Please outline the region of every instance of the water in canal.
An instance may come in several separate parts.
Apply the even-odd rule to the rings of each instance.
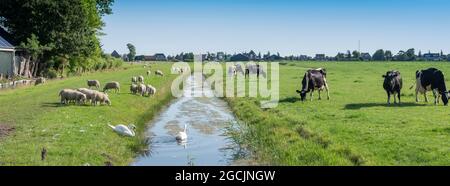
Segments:
[[[233,165],[238,150],[237,147],[230,138],[225,135],[225,129],[231,123],[236,121],[236,119],[228,107],[227,103],[219,98],[213,97],[193,97],[199,93],[204,93],[201,95],[208,95],[212,94],[212,90],[206,88],[202,90],[202,83],[191,75],[184,86],[184,96],[174,101],[158,116],[149,125],[148,134],[150,137],[150,152],[146,155],[142,155],[132,164],[135,166],[211,166]],[[178,143],[175,138],[179,131],[183,131],[186,123],[187,129],[188,139],[186,143],[182,144]]]

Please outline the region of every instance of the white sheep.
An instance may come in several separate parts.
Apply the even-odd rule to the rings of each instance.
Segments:
[[[132,77],[132,81],[131,79],[132,83],[138,83],[138,81],[137,77]]]
[[[130,87],[130,92],[133,94],[137,94],[138,92],[138,85],[134,84],[133,83]]]
[[[80,88],[76,90],[86,95],[86,101],[90,101],[91,103],[94,101],[91,101],[95,98],[96,94],[98,91],[88,89],[84,88]]]
[[[108,104],[110,107],[112,104],[109,98],[109,96],[105,93],[104,93],[96,91],[95,93],[95,97],[93,99],[93,103],[95,106],[99,104],[100,102],[100,106],[102,104]]]
[[[118,82],[110,82],[106,84],[103,90],[103,92],[107,92],[109,90],[115,90],[115,93],[120,93],[120,83]]]
[[[146,94],[147,90],[147,86],[143,84],[139,84],[138,87],[137,92],[142,96],[144,96]]]
[[[154,96],[156,93],[156,88],[151,85],[147,85],[146,87],[146,91],[149,97],[150,96]]]
[[[87,83],[89,87],[89,88],[93,87],[97,87],[95,88],[100,89],[100,82],[97,80],[88,80]]]
[[[164,75],[164,74],[161,70],[157,70],[156,72],[155,70],[155,75],[163,77]]]
[[[41,77],[37,79],[36,78],[35,85],[36,86],[41,84],[45,84],[46,83],[46,79],[42,77]]]
[[[143,83],[144,83],[145,80],[143,76],[139,76],[138,78],[138,82]]]
[[[59,95],[61,98],[61,104],[67,104],[72,101],[76,102],[79,104],[85,103],[86,99],[87,99],[86,95],[82,93],[75,90],[67,89],[65,89],[60,91]]]

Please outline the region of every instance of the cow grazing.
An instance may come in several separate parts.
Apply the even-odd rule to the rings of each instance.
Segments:
[[[398,103],[401,103],[401,90],[403,87],[403,81],[401,75],[402,74],[398,71],[392,70],[394,71],[389,71],[386,73],[387,74],[382,76],[384,79],[383,87],[387,93],[388,97],[388,104],[391,104],[391,97],[393,94],[394,98],[394,103],[397,104],[397,96],[398,98]]]
[[[428,102],[427,95],[426,96],[427,91],[432,91],[435,99],[435,105],[439,104],[439,100],[441,97],[444,104],[444,105],[448,105],[448,100],[449,94],[447,90],[445,82],[445,78],[443,72],[435,68],[429,68],[431,69],[424,70],[420,70],[416,72],[416,102],[419,102],[418,94],[420,93],[424,94],[425,98],[425,101]]]
[[[301,100],[304,101],[306,100],[306,95],[309,91],[311,102],[313,99],[313,92],[318,89],[319,95],[319,100],[321,100],[321,91],[326,90],[327,92],[327,99],[330,100],[329,89],[326,78],[326,70],[321,68],[317,69],[312,69],[307,71],[304,76],[302,83],[302,90],[297,90],[297,93],[299,93],[301,97]]]

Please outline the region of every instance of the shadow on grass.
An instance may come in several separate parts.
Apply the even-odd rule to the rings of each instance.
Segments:
[[[390,104],[390,105],[386,103],[357,103],[353,104],[347,104],[344,109],[347,110],[358,110],[364,108],[381,107],[419,107],[426,106],[426,105],[414,103],[408,103],[394,104]]]
[[[301,102],[301,99],[298,97],[291,97],[283,99],[282,99],[278,102],[281,103],[292,103]]]
[[[68,105],[62,104],[58,102],[54,102],[56,103],[43,103],[42,102],[41,107],[48,108],[53,108],[66,107],[70,106],[85,107],[89,107],[93,105],[88,104],[80,104],[82,105],[72,103]]]

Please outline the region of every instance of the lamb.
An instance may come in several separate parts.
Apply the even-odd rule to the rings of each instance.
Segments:
[[[115,90],[115,93],[120,93],[120,83],[118,82],[110,82],[106,84],[103,90],[103,92],[106,92],[110,90]]]
[[[97,87],[95,88],[100,89],[100,82],[97,80],[88,80],[87,83],[89,87],[89,88],[93,87]]]
[[[152,72],[151,71],[147,71],[147,76],[150,76]]]
[[[155,70],[155,75],[163,77],[164,75],[164,73],[162,71],[158,70],[156,72]]]
[[[41,84],[45,84],[46,83],[46,79],[42,77],[41,77],[37,79],[36,78],[35,85],[36,86]]]
[[[156,93],[156,88],[151,85],[147,85],[146,88],[147,90],[146,91],[149,97],[150,96],[154,96]]]
[[[143,84],[139,84],[138,87],[137,92],[142,96],[144,96],[146,94],[147,90],[147,86]]]
[[[144,83],[144,79],[145,80],[143,76],[139,76],[138,78],[138,82],[143,83]]]
[[[138,83],[137,77],[132,77],[132,83]]]
[[[86,95],[82,93],[75,90],[67,89],[65,89],[60,91],[59,95],[61,98],[61,104],[67,104],[71,101],[74,101],[78,103],[78,104],[85,103],[86,99],[87,99]]]
[[[110,107],[112,104],[109,98],[109,96],[105,93],[104,93],[96,91],[95,93],[95,97],[93,99],[93,103],[95,106],[99,104],[97,103],[104,104],[108,104]]]
[[[133,94],[137,94],[138,92],[138,85],[134,84],[133,83],[130,87],[130,92]]]

